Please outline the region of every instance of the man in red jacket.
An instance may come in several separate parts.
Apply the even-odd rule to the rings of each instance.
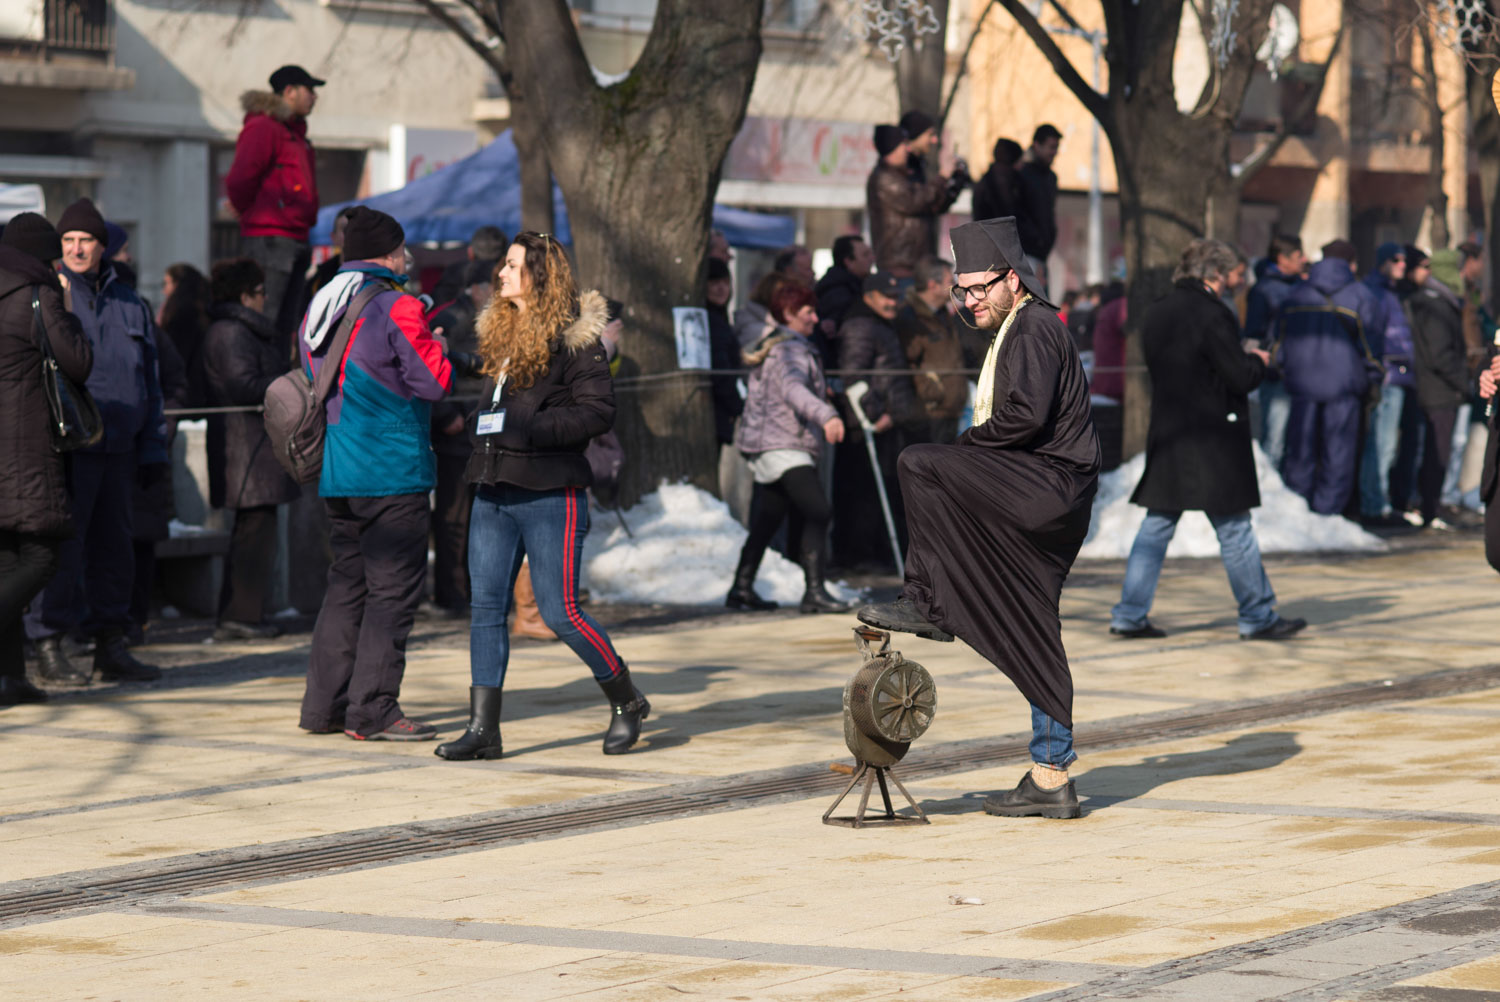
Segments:
[[[226,184],[227,195],[239,218],[243,255],[256,261],[265,273],[266,297],[265,312],[283,334],[291,335],[300,321],[311,252],[307,237],[319,210],[314,151],[306,136],[306,118],[317,102],[316,88],[326,83],[296,65],[282,66],[270,76],[270,91],[247,91],[240,99],[246,115]]]

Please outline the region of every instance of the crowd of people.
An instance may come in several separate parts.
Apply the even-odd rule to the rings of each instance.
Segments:
[[[168,452],[177,413],[205,413],[210,503],[233,517],[214,637],[248,643],[276,636],[269,606],[279,514],[314,479],[332,560],[312,639],[300,727],[359,740],[433,740],[437,728],[407,715],[400,702],[407,638],[428,592],[438,615],[470,618],[470,722],[463,736],[435,748],[447,760],[499,758],[502,696],[513,633],[563,642],[589,668],[611,711],[602,751],[617,755],[633,747],[651,707],[604,628],[586,610],[580,582],[590,495],[618,471],[614,389],[622,305],[578,284],[565,249],[550,235],[482,227],[428,295],[421,294],[400,223],[364,205],[337,214],[333,254],[315,266],[307,238],[319,207],[306,122],[321,82],[296,66],[280,68],[267,92],[251,92],[227,192],[241,219],[242,254],[201,271],[183,262],[166,269],[159,309],[139,296],[123,231],[82,198],[52,222],[34,213],[14,217],[0,235],[0,413],[20,433],[0,456],[9,487],[0,495],[0,704],[46,698],[25,676],[25,645],[46,688],[160,677],[132,653],[149,616],[153,557],[173,508]],[[737,308],[729,242],[713,233],[704,269],[720,494],[748,532],[724,604],[749,613],[777,607],[754,587],[767,549],[780,549],[803,569],[802,613],[853,612],[829,587],[830,572],[907,570],[902,601],[861,611],[867,622],[944,639],[959,634],[1014,677],[1033,705],[1038,771],[994,812],[1070,808],[1071,688],[1059,635],[1021,658],[1010,619],[1055,623],[1056,598],[1084,535],[1100,463],[1088,392],[1123,400],[1127,302],[1120,282],[1049,301],[1044,263],[1056,239],[1058,130],[1040,125],[1027,149],[1005,138],[977,183],[962,163],[938,170],[940,124],[917,111],[873,132],[878,158],[868,182],[870,235],[841,234],[820,277],[808,247],[786,247]],[[1361,280],[1356,247],[1339,239],[1310,267],[1296,237],[1275,236],[1246,293],[1247,260],[1230,245],[1201,239],[1185,249],[1172,292],[1149,310],[1139,336],[1155,390],[1144,475],[1134,499],[1149,510],[1132,550],[1110,632],[1127,639],[1165,635],[1148,618],[1166,549],[1183,511],[1204,510],[1217,530],[1245,640],[1287,640],[1307,624],[1279,617],[1249,518],[1259,501],[1252,434],[1314,511],[1439,528],[1465,519],[1443,493],[1496,374],[1484,366],[1495,325],[1478,303],[1479,248],[1435,252],[1385,243]],[[327,423],[315,477],[305,477],[274,447],[260,405],[288,371],[304,373]],[[57,448],[44,371],[86,392],[98,406],[99,433],[81,448]],[[953,231],[960,266],[936,253],[939,217],[973,183],[976,224]],[[1035,594],[986,573],[1017,559],[1034,570]],[[994,524],[972,535],[956,512],[995,509]],[[1080,352],[1088,350],[1098,367],[1086,386]]]

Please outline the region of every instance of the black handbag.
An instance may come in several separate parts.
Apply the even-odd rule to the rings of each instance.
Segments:
[[[86,389],[78,385],[61,371],[54,354],[41,317],[38,285],[32,288],[33,331],[43,357],[42,376],[50,415],[49,428],[52,447],[55,452],[66,453],[97,444],[104,436],[103,422],[96,403]]]

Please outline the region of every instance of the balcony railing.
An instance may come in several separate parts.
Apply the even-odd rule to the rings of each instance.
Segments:
[[[108,0],[44,0],[44,47],[49,51],[62,53],[111,54],[114,46],[114,35]]]

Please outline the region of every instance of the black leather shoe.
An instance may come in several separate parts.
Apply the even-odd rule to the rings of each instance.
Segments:
[[[281,628],[273,624],[252,623],[224,620],[217,625],[212,638],[217,642],[234,641],[250,641],[274,639],[281,634]]]
[[[502,701],[502,690],[497,687],[471,686],[471,717],[467,730],[459,739],[436,746],[435,754],[447,760],[460,761],[479,759],[498,759],[503,755],[499,723]]]
[[[141,662],[129,652],[123,633],[101,634],[97,639],[94,657],[94,667],[104,681],[122,681],[126,682],[153,681],[161,678],[161,671],[157,667]]]
[[[45,685],[64,687],[86,687],[90,681],[90,674],[79,670],[69,659],[63,649],[61,635],[54,635],[36,641],[37,667],[37,676]]]
[[[25,703],[38,703],[47,701],[47,693],[33,685],[23,675],[18,677],[8,676],[0,676],[0,707],[7,707]]]
[[[649,715],[650,705],[645,696],[633,685],[628,668],[622,667],[619,673],[611,680],[598,683],[611,704],[611,718],[603,743],[603,753],[607,755],[624,754],[638,741],[643,722]]]
[[[1037,786],[1029,770],[1014,789],[987,797],[984,802],[985,813],[1005,817],[1039,816],[1052,819],[1075,819],[1080,817],[1081,812],[1074,781],[1070,780],[1063,786],[1053,790],[1044,790]]]
[[[913,634],[919,637],[940,642],[952,642],[955,637],[925,619],[909,599],[902,597],[891,603],[865,605],[858,611],[857,618],[862,622],[882,629]]]
[[[1269,640],[1276,641],[1289,639],[1307,626],[1306,620],[1301,618],[1287,619],[1279,617],[1272,623],[1250,634],[1240,634],[1240,640]]]
[[[1148,622],[1139,627],[1127,629],[1122,629],[1111,626],[1109,632],[1113,635],[1128,639],[1157,639],[1164,638],[1169,634]]]

